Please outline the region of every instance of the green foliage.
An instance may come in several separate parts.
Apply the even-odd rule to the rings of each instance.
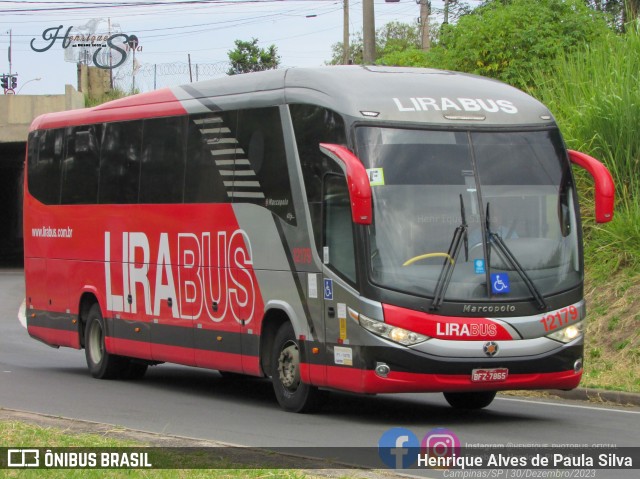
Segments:
[[[380,65],[414,67],[424,67],[427,63],[427,58],[428,54],[426,51],[416,48],[410,48],[403,51],[396,51],[388,53],[379,58],[376,63]]]
[[[421,43],[420,29],[418,23],[408,24],[397,22],[390,22],[385,25],[376,31],[376,58],[379,59],[389,55],[393,55],[406,50],[411,50],[420,49]],[[349,43],[350,59],[353,64],[363,64],[363,42],[362,33],[359,32],[351,36]],[[332,47],[332,57],[328,64],[335,65],[343,63],[343,42],[337,42]]]
[[[456,25],[450,25],[442,30],[439,43],[429,53],[428,64],[434,67],[467,72],[495,78],[521,88],[533,84],[532,70],[550,72],[552,60],[560,54],[570,52],[588,43],[598,42],[610,32],[601,15],[586,6],[582,0],[511,0],[507,2],[493,1],[476,9],[471,14],[461,17]]]
[[[597,225],[587,222],[585,226],[585,254],[586,260],[589,264],[589,271],[593,278],[599,281],[605,281],[613,272],[624,269],[633,274],[640,274],[640,205],[628,210],[622,205],[626,200],[618,195],[618,202],[613,222],[603,225]],[[591,211],[582,211],[588,214]]]
[[[553,65],[553,76],[540,71],[536,76],[538,87],[529,91],[551,108],[557,118],[570,146],[589,153],[598,158],[606,164],[616,181],[619,208],[630,210],[637,206],[640,193],[640,137],[637,133],[637,128],[640,123],[640,34],[636,28],[621,36],[610,36],[604,41],[590,45],[582,51],[566,57],[559,58]]]
[[[638,14],[640,11],[640,0],[585,0],[585,3],[595,10],[599,11],[605,14],[610,25],[617,30],[624,31],[626,23],[638,18]]]
[[[85,94],[85,107],[94,107],[106,102],[122,98],[129,95],[122,90],[115,88],[104,95],[97,97],[91,97]],[[138,93],[137,91],[133,93]]]
[[[585,250],[587,258],[592,260],[591,268],[596,278],[605,278],[619,268],[629,268],[635,272],[640,272],[640,177],[640,137],[638,130],[640,119],[640,34],[636,27],[621,35],[609,35],[605,39],[569,56],[561,56],[551,65],[553,73],[538,72],[533,77],[537,86],[529,91],[553,111],[570,148],[583,151],[604,162],[612,174],[616,187],[616,209],[614,221],[603,225],[595,225],[590,217],[594,208],[590,205],[584,208],[586,241]],[[582,193],[592,185],[585,175],[577,175]]]
[[[280,59],[275,45],[271,45],[266,49],[258,48],[258,39],[254,38],[250,41],[235,40],[235,49],[229,51],[228,56],[231,66],[227,73],[229,75],[260,71],[271,69],[277,69],[280,63]]]

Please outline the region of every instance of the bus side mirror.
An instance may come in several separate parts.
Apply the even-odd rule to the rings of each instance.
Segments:
[[[372,194],[368,174],[361,161],[349,150],[343,146],[334,144],[320,143],[320,150],[326,155],[331,158],[340,165],[345,174],[348,184],[353,222],[357,224],[370,225],[372,222]]]
[[[612,176],[604,164],[592,157],[583,153],[572,150],[568,150],[569,157],[571,162],[585,169],[590,173],[594,180],[595,190],[595,210],[597,223],[605,223],[613,220],[614,210],[615,188]]]

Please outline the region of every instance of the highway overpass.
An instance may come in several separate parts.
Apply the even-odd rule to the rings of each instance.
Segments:
[[[22,262],[23,247],[22,220],[22,183],[26,144],[30,124],[34,118],[41,114],[84,107],[84,95],[76,91],[71,85],[66,85],[65,95],[0,95],[0,266],[20,266]]]

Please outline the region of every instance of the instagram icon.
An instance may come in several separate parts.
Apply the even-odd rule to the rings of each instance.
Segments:
[[[448,457],[459,456],[460,450],[460,442],[456,434],[449,429],[445,428],[435,428],[428,432],[421,441],[421,454],[427,455],[431,457]]]

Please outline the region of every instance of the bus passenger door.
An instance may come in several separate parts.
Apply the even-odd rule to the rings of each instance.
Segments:
[[[350,325],[347,316],[347,307],[354,296],[345,285],[356,285],[356,270],[352,215],[349,191],[345,176],[341,173],[331,173],[325,175],[323,183],[323,246],[322,253],[324,265],[323,291],[325,318],[325,335],[328,370],[327,375],[328,385],[349,389],[353,388],[353,380],[357,379],[358,373],[354,371],[355,360],[353,347],[350,343]]]

